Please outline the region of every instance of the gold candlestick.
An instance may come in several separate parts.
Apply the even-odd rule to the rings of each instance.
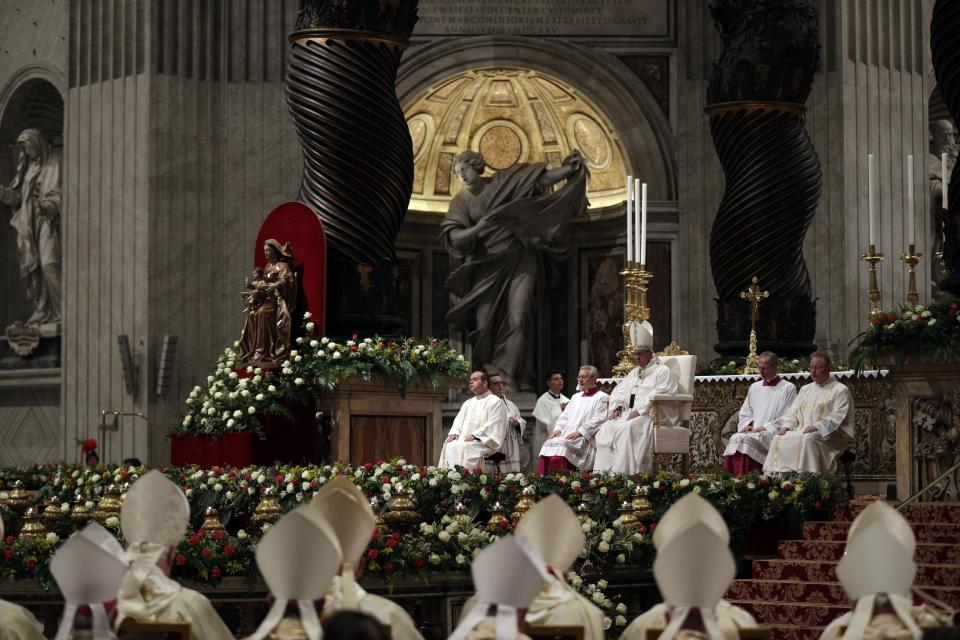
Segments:
[[[751,329],[749,341],[749,353],[745,365],[744,373],[759,373],[758,363],[756,327],[758,316],[759,303],[769,296],[769,291],[761,291],[758,284],[758,278],[756,275],[752,277],[751,286],[745,291],[740,293],[740,297],[744,300],[749,302],[751,306]]]
[[[877,276],[877,264],[885,259],[883,255],[876,253],[876,247],[873,243],[868,246],[868,252],[861,256],[861,260],[868,262],[869,282],[868,298],[870,303],[869,319],[877,318],[881,312],[880,306],[881,296]]]
[[[636,314],[635,320],[640,321],[649,321],[650,317],[650,312],[647,301],[648,283],[653,278],[653,274],[646,270],[646,264],[640,263],[635,274],[636,282],[635,286],[637,291]]]
[[[613,368],[613,376],[617,378],[625,377],[635,366],[632,356],[632,347],[629,328],[636,315],[636,272],[637,274],[636,263],[628,261],[620,275],[624,277],[625,290],[624,323],[622,328],[623,334],[623,348],[617,355],[619,360]]]
[[[916,265],[923,260],[923,254],[915,252],[915,244],[910,244],[907,251],[902,254],[899,258],[907,265],[908,275],[908,288],[906,294],[906,301],[909,306],[914,307],[919,304],[919,295],[917,290],[916,277]]]

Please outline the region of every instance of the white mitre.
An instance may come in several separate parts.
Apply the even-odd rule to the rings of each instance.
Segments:
[[[336,604],[335,609],[353,609],[357,607],[355,583],[355,570],[364,552],[367,548],[376,525],[376,517],[367,499],[356,485],[346,478],[340,477],[328,481],[315,496],[309,506],[322,516],[334,531],[342,550],[343,564],[340,574],[342,581],[338,596],[341,600]]]
[[[464,640],[475,627],[486,619],[490,605],[496,605],[495,622],[495,640],[516,640],[521,619],[518,610],[528,607],[548,580],[549,575],[540,556],[525,538],[506,536],[484,549],[473,561],[471,568],[477,598],[473,607],[465,616],[447,640]]]
[[[653,344],[653,326],[647,321],[630,321],[629,328],[630,343],[633,348],[644,347],[652,348]]]
[[[861,532],[866,530],[871,525],[877,523],[882,524],[901,544],[905,549],[909,550],[912,556],[916,546],[916,540],[915,535],[908,522],[898,511],[885,502],[881,501],[874,501],[862,510],[851,524],[846,540],[848,546]]]
[[[127,617],[142,618],[146,613],[146,605],[141,590],[143,582],[153,571],[159,559],[182,540],[189,522],[190,506],[184,492],[161,472],[153,470],[138,479],[129,490],[122,504],[120,514],[121,528],[128,545],[126,553],[129,563],[129,568],[121,584],[118,599],[118,623]]]
[[[698,520],[711,529],[722,540],[725,545],[729,545],[730,537],[728,526],[716,508],[698,494],[694,492],[690,492],[675,502],[667,511],[656,524],[652,537],[653,544],[659,551],[666,543],[675,538],[678,532],[689,526],[690,522]]]
[[[538,502],[523,515],[516,526],[515,536],[528,540],[539,553],[545,565],[553,570],[558,578],[563,579],[563,575],[575,562],[585,542],[585,537],[578,518],[566,502],[556,494],[552,494]]]
[[[877,594],[885,594],[897,616],[915,638],[921,637],[922,633],[915,620],[911,610],[911,588],[918,569],[913,560],[915,541],[912,531],[906,537],[903,527],[896,523],[897,518],[907,522],[891,508],[889,512],[878,509],[868,515],[865,510],[867,525],[859,524],[854,536],[848,542],[844,556],[837,565],[836,572],[839,580],[850,598],[857,601],[843,637],[848,640],[862,637],[873,617]]]
[[[281,623],[289,601],[296,600],[299,609],[301,625],[309,640],[319,640],[322,636],[322,628],[313,602],[322,598],[329,584],[340,568],[343,559],[337,535],[330,524],[307,504],[289,512],[264,534],[257,546],[255,554],[258,567],[274,598],[273,604],[261,624],[247,640],[264,640]]]
[[[93,640],[106,640],[114,638],[105,604],[116,599],[120,584],[127,570],[128,563],[122,547],[113,535],[96,522],[91,522],[82,530],[75,533],[59,547],[50,562],[50,570],[65,600],[65,607],[55,639],[65,640],[71,636],[77,611],[80,606],[89,606],[91,611]]]
[[[723,640],[723,636],[715,614],[715,607],[724,595],[735,576],[735,561],[726,541],[711,527],[699,520],[693,519],[658,549],[654,565],[654,576],[665,603],[674,608],[669,621],[658,640],[670,640],[675,637],[693,608],[699,609],[708,637],[712,640]]]

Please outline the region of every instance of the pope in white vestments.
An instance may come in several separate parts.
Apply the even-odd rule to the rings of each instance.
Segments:
[[[531,452],[539,452],[546,440],[550,438],[554,430],[554,426],[561,413],[569,402],[569,398],[562,393],[564,385],[564,378],[562,372],[554,371],[549,373],[547,379],[548,390],[538,398],[532,414],[536,421],[531,439]],[[536,467],[537,459],[533,458],[531,471]]]
[[[801,388],[791,407],[777,423],[778,435],[773,437],[763,469],[766,474],[789,471],[801,471],[815,473],[829,473],[835,470],[838,457],[847,447],[854,436],[854,417],[852,397],[849,389],[832,376],[829,356],[816,351],[810,358],[810,372],[813,382]]]
[[[459,466],[471,470],[484,468],[485,458],[499,451],[508,436],[508,419],[506,406],[502,399],[492,394],[488,388],[488,375],[481,371],[474,371],[470,377],[469,385],[474,397],[466,401],[456,417],[442,449],[440,459],[437,466],[441,468],[452,468]]]
[[[723,454],[723,468],[735,475],[743,475],[751,471],[758,471],[762,469],[772,440],[778,429],[775,424],[791,405],[797,396],[796,386],[781,378],[777,371],[779,361],[776,355],[770,352],[764,352],[758,359],[758,368],[762,379],[751,385],[739,413],[738,432],[732,435]]]
[[[607,417],[609,396],[597,388],[598,370],[592,366],[584,366],[579,370],[578,379],[581,391],[575,394],[567,407],[557,420],[552,436],[540,449],[537,471],[540,475],[579,469],[585,470],[592,469],[596,450],[594,442],[597,431]]]
[[[644,332],[642,339],[635,343],[633,354],[638,366],[619,383],[610,396],[608,419],[600,427],[596,435],[596,454],[593,469],[598,472],[612,472],[630,475],[653,469],[653,423],[650,415],[652,406],[650,397],[656,394],[676,394],[678,389],[678,381],[668,367],[662,364],[652,350],[652,334]],[[668,404],[658,407],[664,422],[676,422],[679,409]]]
[[[496,473],[498,465],[500,473],[515,473],[521,471],[521,456],[523,437],[527,421],[520,415],[519,409],[515,403],[505,397],[505,382],[500,374],[493,373],[488,375],[488,382],[491,393],[502,399],[506,407],[508,424],[507,433],[499,452],[505,456],[503,460],[497,463],[488,460],[485,466],[486,473]]]

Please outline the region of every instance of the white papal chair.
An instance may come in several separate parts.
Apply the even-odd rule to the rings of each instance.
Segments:
[[[684,474],[689,470],[690,448],[690,418],[694,396],[694,386],[697,361],[697,357],[688,353],[672,342],[659,355],[660,362],[669,368],[678,379],[678,392],[674,394],[656,394],[651,398],[652,406],[651,411],[654,429],[654,472],[657,466],[657,455],[681,455]],[[663,411],[668,407],[674,408],[676,411]]]

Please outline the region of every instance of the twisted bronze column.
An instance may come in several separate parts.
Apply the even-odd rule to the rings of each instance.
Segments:
[[[724,194],[711,231],[710,252],[712,271],[717,291],[718,343],[715,348],[722,356],[745,356],[751,324],[748,311],[738,294],[756,275],[770,291],[770,302],[756,329],[760,350],[771,349],[784,356],[806,355],[814,349],[815,309],[811,284],[803,254],[803,241],[821,194],[820,164],[804,126],[804,107],[818,63],[817,14],[810,0],[711,0],[710,10],[725,45],[710,82],[707,110],[714,142],[725,176]]]
[[[937,0],[932,13],[930,45],[933,65],[940,92],[954,122],[960,122],[960,3],[953,0]],[[960,175],[955,164],[948,185],[948,211],[939,206],[934,214],[943,239],[943,250],[944,278],[939,285],[940,290],[955,297],[960,297],[960,196]]]
[[[287,101],[303,149],[304,163],[299,199],[312,207],[321,216],[328,243],[328,326],[333,334],[377,331],[388,334],[395,331],[399,320],[393,315],[397,305],[391,298],[394,288],[395,241],[408,205],[413,183],[413,154],[409,131],[395,92],[396,70],[417,18],[417,0],[302,0],[294,32],[290,36],[287,75]]]

